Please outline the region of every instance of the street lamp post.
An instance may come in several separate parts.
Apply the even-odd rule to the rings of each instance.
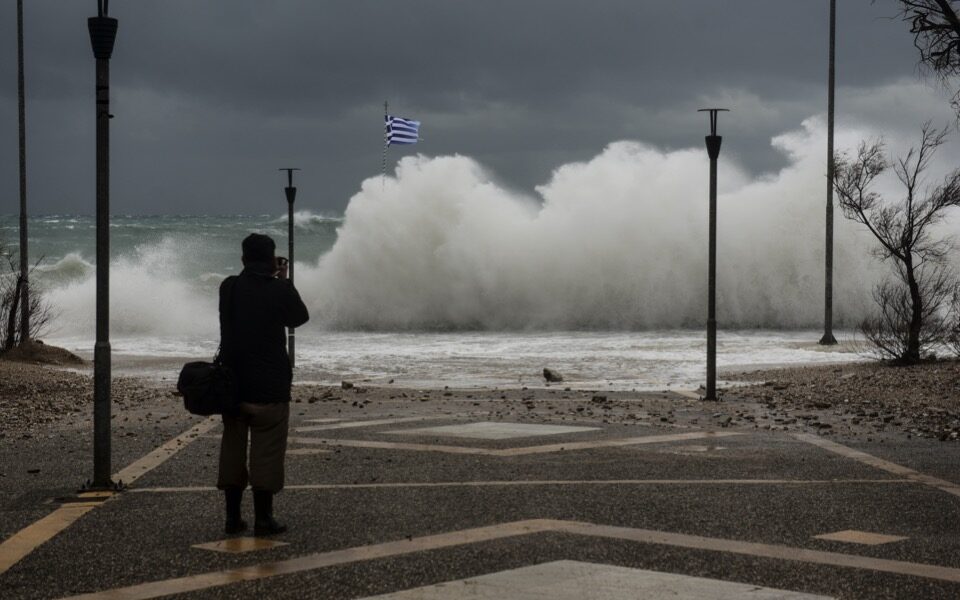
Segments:
[[[111,116],[109,110],[109,93],[110,81],[109,64],[116,36],[118,20],[107,16],[109,0],[98,1],[98,16],[88,18],[88,27],[93,51],[96,61],[96,300],[96,339],[94,355],[94,469],[93,488],[104,489],[112,487],[111,474],[111,443],[110,430],[111,408],[111,349],[109,339],[109,123]]]
[[[833,191],[835,167],[834,154],[835,70],[835,40],[836,18],[836,0],[830,0],[829,51],[828,84],[827,161],[827,190],[825,240],[825,298],[824,333],[819,342],[822,345],[836,345],[837,341],[833,334],[833,221]]]
[[[708,295],[707,350],[706,400],[717,401],[716,390],[716,228],[717,208],[716,204],[717,186],[717,162],[723,137],[716,135],[717,116],[719,112],[729,110],[721,108],[707,108],[698,112],[709,112],[710,124],[710,135],[705,137],[706,146],[710,160],[709,221]]]
[[[30,311],[29,286],[28,242],[26,192],[26,158],[25,135],[25,97],[23,43],[23,0],[17,0],[17,7],[18,84],[19,169],[19,200],[20,204],[19,227],[19,250],[20,272],[19,276],[20,308],[20,343],[27,343],[30,338]]]
[[[284,189],[288,205],[288,277],[292,286],[294,282],[294,205],[297,189],[293,184],[293,171],[301,170],[298,168],[281,168],[280,171],[286,171],[288,176],[288,186]],[[295,367],[295,332],[293,327],[288,328],[288,351],[291,367]]]

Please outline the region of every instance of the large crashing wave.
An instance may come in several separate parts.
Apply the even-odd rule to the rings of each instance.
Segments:
[[[183,275],[187,261],[194,260],[204,252],[203,239],[189,240],[168,238],[159,244],[140,247],[134,255],[120,257],[111,263],[110,276],[110,307],[111,331],[116,334],[156,336],[213,335],[218,331],[217,302],[215,297],[208,297],[196,285]],[[46,297],[52,305],[55,319],[50,328],[52,336],[93,336],[96,311],[96,293],[95,266],[84,262],[88,276],[46,290]]]
[[[394,176],[369,178],[349,203],[334,246],[314,264],[296,263],[297,286],[312,312],[310,327],[345,329],[647,329],[703,326],[706,316],[708,163],[704,148],[664,151],[641,142],[615,142],[590,161],[560,166],[534,198],[504,188],[476,162],[464,156],[408,157],[400,161]],[[774,138],[773,147],[788,158],[788,166],[776,173],[753,179],[738,167],[729,148],[720,156],[718,230],[718,317],[720,328],[817,328],[822,323],[825,183],[825,132],[820,120],[810,119],[799,130]],[[183,265],[204,251],[181,238],[141,249],[136,256],[123,256],[111,266],[113,332],[136,335],[215,335],[217,329],[215,287],[185,275]],[[838,326],[852,326],[869,311],[871,285],[887,272],[871,255],[872,239],[837,211],[835,238],[835,318]],[[92,332],[95,287],[92,275],[52,290],[50,297],[61,310],[61,333]],[[845,130],[838,134],[838,147],[852,147],[870,132]],[[311,215],[297,215],[298,225],[305,225]]]
[[[537,188],[541,201],[502,188],[475,161],[462,156],[404,158],[392,178],[370,178],[350,201],[336,245],[315,267],[298,270],[298,285],[320,323],[337,328],[405,329],[468,328],[665,328],[698,326],[705,321],[707,281],[707,197],[708,163],[703,149],[666,152],[640,142],[615,142],[590,161],[560,166],[548,183]],[[823,321],[825,142],[819,122],[811,119],[802,130],[775,138],[774,147],[787,155],[791,164],[777,174],[752,181],[732,160],[721,155],[718,230],[718,317],[722,327],[815,327]],[[850,325],[866,313],[871,285],[882,269],[869,255],[869,239],[837,212],[835,240],[835,319]]]

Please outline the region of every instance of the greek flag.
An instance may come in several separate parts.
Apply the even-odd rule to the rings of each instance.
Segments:
[[[418,133],[420,122],[390,115],[385,115],[385,137],[387,146],[394,145],[404,145],[415,144],[419,139]]]

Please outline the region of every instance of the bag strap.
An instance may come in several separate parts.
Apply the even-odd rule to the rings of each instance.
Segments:
[[[237,280],[240,276],[230,276],[224,283],[229,286],[226,297],[226,306],[227,310],[225,318],[221,315],[220,319],[221,331],[220,341],[213,362],[219,364],[223,364],[223,354],[225,343],[225,337],[230,334],[233,325],[235,308],[235,288]]]

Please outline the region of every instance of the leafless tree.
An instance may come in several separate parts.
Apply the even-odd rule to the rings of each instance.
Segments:
[[[878,308],[877,315],[863,320],[860,325],[860,331],[878,356],[906,362],[913,362],[907,359],[911,351],[910,327],[913,315],[913,304],[909,288],[899,276],[877,285],[872,293]],[[956,285],[950,271],[942,264],[927,264],[922,268],[925,272],[917,276],[920,287],[920,296],[923,300],[921,325],[917,341],[918,355],[924,354],[928,349],[950,340],[951,328],[950,318],[951,302]]]
[[[954,87],[960,77],[960,0],[900,0],[901,14],[904,20],[910,24],[910,31],[914,36],[914,43],[920,54],[920,64],[937,78],[953,92],[952,104],[960,120],[960,89]]]
[[[0,352],[8,350],[28,339],[37,339],[46,332],[54,317],[53,309],[45,300],[40,290],[36,289],[29,295],[28,310],[30,317],[30,330],[28,336],[24,336],[21,327],[21,303],[23,299],[23,278],[21,274],[17,252],[13,251],[0,240]],[[30,270],[34,270],[40,264],[39,260]]]
[[[946,343],[956,355],[960,356],[960,286],[958,286],[952,295],[946,339]]]
[[[876,178],[890,166],[885,158],[883,141],[862,142],[854,160],[842,154],[837,157],[835,187],[841,209],[846,217],[866,226],[880,244],[874,252],[879,259],[893,262],[893,279],[877,286],[873,293],[879,309],[878,316],[865,320],[861,327],[864,334],[882,354],[906,363],[919,362],[922,351],[933,343],[944,340],[943,314],[956,284],[956,278],[946,260],[951,244],[950,238],[935,238],[932,229],[944,219],[947,209],[960,205],[960,169],[953,170],[940,185],[932,188],[925,187],[923,175],[936,151],[945,141],[948,129],[937,130],[928,122],[923,126],[921,143],[891,165],[906,193],[902,201],[886,202],[871,187]]]

